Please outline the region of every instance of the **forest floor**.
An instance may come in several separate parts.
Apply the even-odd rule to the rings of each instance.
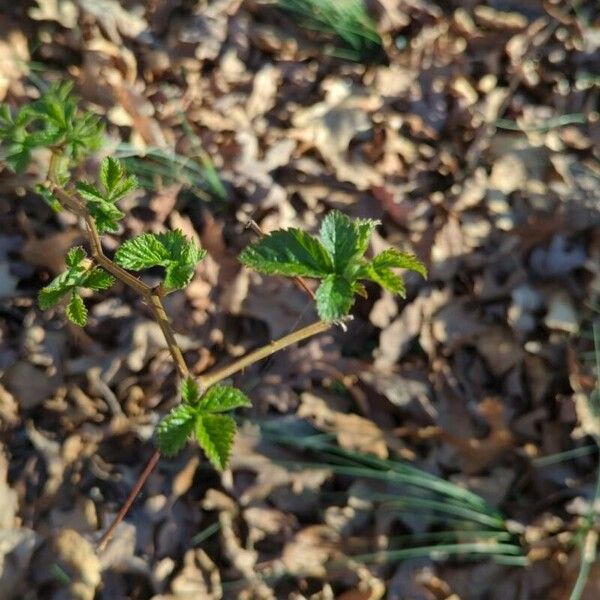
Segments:
[[[254,403],[242,412],[230,470],[216,474],[196,446],[160,463],[106,551],[97,554],[94,547],[154,450],[153,427],[177,400],[178,377],[148,308],[122,285],[88,299],[89,325],[81,330],[66,321],[62,310],[41,312],[35,301],[38,290],[63,269],[67,248],[86,241],[75,216],[53,213],[28,187],[42,176],[47,157],[42,153],[24,175],[0,172],[0,599],[192,599],[433,600],[568,599],[581,565],[583,544],[595,558],[599,415],[594,410],[593,328],[600,275],[600,13],[598,2],[381,0],[367,3],[374,23],[330,20],[348,39],[310,29],[288,1],[31,0],[4,4],[0,16],[0,101],[16,107],[31,101],[51,82],[71,80],[84,105],[105,118],[109,154],[123,158],[144,187],[123,203],[127,213],[120,234],[104,237],[107,254],[129,235],[178,227],[209,251],[187,290],[167,296],[166,308],[194,374],[199,375],[316,319],[313,304],[290,280],[253,274],[239,264],[237,254],[257,236],[245,226],[252,217],[264,231],[293,226],[315,231],[327,210],[382,220],[370,251],[396,247],[413,252],[429,267],[428,280],[409,274],[405,301],[369,287],[369,298],[359,298],[350,323],[276,355],[233,378]],[[600,598],[600,563],[591,565],[582,599]]]

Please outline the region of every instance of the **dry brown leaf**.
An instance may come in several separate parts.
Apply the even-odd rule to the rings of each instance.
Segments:
[[[61,565],[67,572],[70,578],[69,587],[73,598],[80,600],[93,600],[97,588],[101,581],[101,566],[100,561],[92,545],[75,531],[70,529],[65,529],[59,533],[55,541],[56,557]]]
[[[353,157],[349,151],[352,140],[371,131],[372,124],[367,112],[378,109],[380,101],[364,90],[354,90],[343,81],[328,81],[325,100],[308,108],[296,111],[292,120],[295,129],[294,134],[296,138],[311,146],[315,146],[324,158],[333,167],[339,180],[352,182],[360,189],[366,189],[373,185],[382,185],[381,176],[363,161]]]
[[[330,409],[324,400],[310,393],[303,393],[301,397],[301,404],[297,413],[300,418],[307,418],[318,428],[335,434],[339,445],[344,448],[376,455],[381,458],[388,458],[388,452],[385,434],[374,422],[355,414],[346,414]]]
[[[488,436],[482,439],[462,437],[454,432],[442,431],[441,438],[456,448],[462,457],[464,465],[463,469],[466,474],[474,474],[486,469],[508,450],[512,447],[514,440],[513,434],[507,427],[504,408],[498,399],[489,397],[482,401],[477,408],[490,427],[490,432]]]

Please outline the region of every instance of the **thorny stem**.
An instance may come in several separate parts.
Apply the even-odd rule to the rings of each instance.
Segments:
[[[161,455],[159,450],[155,450],[150,459],[131,490],[128,497],[111,523],[109,527],[103,535],[97,545],[97,552],[103,551],[108,543],[112,538],[117,527],[122,522],[129,511],[137,496],[140,492],[151,473],[159,461]]]
[[[199,382],[204,390],[208,388],[255,363],[295,343],[332,328],[333,324],[319,321],[298,330],[244,356],[230,365],[216,371],[212,374],[199,378]],[[107,530],[98,543],[97,550],[102,551],[110,540],[119,524],[123,520],[158,461],[160,457],[160,451],[156,450],[136,482],[129,495]]]
[[[230,365],[218,370],[213,373],[200,378],[200,382],[206,389],[257,362],[295,343],[325,331],[331,328],[334,324],[321,321],[319,321],[307,326],[268,344],[244,356]]]
[[[175,336],[161,299],[165,295],[163,287],[151,288],[115,263],[105,255],[102,248],[101,239],[94,221],[84,204],[80,199],[70,194],[58,184],[57,171],[59,155],[53,151],[49,168],[47,185],[50,191],[72,212],[84,220],[93,258],[98,264],[120,281],[141,295],[149,305],[156,321],[160,327],[180,377],[185,378],[191,375]],[[318,321],[252,352],[226,367],[199,379],[199,383],[205,389],[288,346],[329,329],[334,324]],[[160,451],[156,449],[152,455],[109,527],[98,542],[97,551],[101,552],[112,538],[116,529],[123,520],[161,457]],[[295,279],[313,300],[315,295],[301,278]],[[262,235],[260,228],[256,224],[257,232]]]
[[[179,374],[183,379],[189,375],[189,371],[182,353],[176,341],[174,333],[165,311],[160,295],[151,288],[108,258],[103,251],[100,237],[93,219],[81,201],[77,198],[72,196],[54,182],[52,163],[49,176],[50,182],[50,189],[66,207],[79,216],[85,221],[86,228],[91,249],[92,257],[98,264],[120,281],[140,294],[146,301],[150,307],[155,319],[160,327]]]

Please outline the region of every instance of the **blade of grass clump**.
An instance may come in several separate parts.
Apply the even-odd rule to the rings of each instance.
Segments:
[[[346,44],[348,48],[336,48],[336,52],[340,57],[358,61],[369,61],[383,54],[381,37],[377,31],[375,23],[367,11],[363,0],[279,0],[279,7],[297,16],[304,27],[329,35],[336,36]]]
[[[542,468],[577,458],[591,455],[599,452],[599,447],[595,444],[590,444],[577,448],[534,459],[532,462],[533,466],[537,468]]]
[[[514,556],[518,556],[522,555],[522,548],[516,545],[512,544],[489,542],[475,542],[471,543],[447,544],[436,545],[375,552],[351,557],[355,561],[367,563],[386,563],[399,560],[405,560],[426,557],[432,560],[444,560],[451,556],[488,555],[500,555],[505,554]]]
[[[594,493],[584,523],[578,532],[583,540],[580,544],[581,559],[577,578],[569,600],[580,600],[585,589],[589,576],[590,569],[596,558],[598,542],[598,534],[595,528],[596,514],[596,505],[600,497],[600,461],[598,461]],[[596,385],[589,398],[590,411],[596,419],[600,419],[600,324],[595,322],[591,325],[594,345]],[[600,448],[600,439],[594,435],[595,444]]]
[[[336,465],[339,470],[346,464],[345,474],[352,474],[364,476],[371,474],[374,478],[393,481],[405,484],[412,484],[416,487],[425,489],[439,493],[462,504],[466,502],[474,508],[482,510],[489,515],[495,515],[498,520],[502,520],[499,513],[479,496],[458,486],[417,468],[399,461],[378,458],[374,456],[347,450],[335,445],[324,442],[322,437],[314,438],[309,436],[301,437],[280,435],[263,427],[263,430],[269,438],[289,446],[296,446],[318,451],[322,460],[322,464],[329,462],[328,466]],[[360,468],[368,470],[360,472]]]
[[[224,201],[227,200],[228,194],[209,155],[204,149],[201,141],[198,136],[194,133],[187,117],[183,116],[181,125],[184,132],[188,138],[192,143],[191,149],[200,163],[199,167],[203,176],[206,181],[210,191],[214,197]]]
[[[220,530],[222,524],[218,521],[208,526],[197,534],[192,537],[190,541],[191,546],[197,546],[201,544],[208,539],[213,535]]]
[[[405,486],[413,486],[444,494],[439,491],[445,488],[441,485],[431,486],[423,483],[419,478],[398,473],[379,471],[372,469],[331,464],[321,462],[275,461],[276,464],[292,469],[325,469],[337,474],[362,478],[382,480],[387,482]],[[504,520],[499,516],[487,514],[473,510],[468,512],[470,520],[501,529],[504,529]],[[440,502],[438,506],[436,502],[436,509],[451,514],[455,514],[456,505],[449,502]],[[412,506],[415,512],[419,507],[424,508],[426,502],[434,502],[420,497],[416,496]],[[411,502],[408,497],[409,490],[404,486],[402,494],[406,504]],[[447,483],[442,481],[439,483]]]
[[[349,556],[345,558],[325,563],[325,568],[336,569],[343,567],[356,568],[356,563],[377,564],[388,564],[398,561],[419,558],[428,558],[434,561],[444,561],[451,557],[457,557],[464,561],[487,557],[499,564],[524,567],[529,564],[528,558],[522,555],[522,549],[518,546],[510,544],[491,542],[475,542],[471,543],[446,544],[391,550],[383,550],[375,552]],[[285,570],[263,575],[259,574],[251,580],[247,578],[223,582],[222,587],[224,591],[242,587],[254,581],[258,581],[273,585],[287,578],[295,580],[304,576],[302,573],[295,573]]]
[[[524,132],[547,132],[553,129],[573,124],[585,124],[587,120],[586,116],[582,113],[572,113],[549,119],[537,125],[528,126],[522,127],[515,121],[507,119],[497,119],[494,124],[497,128],[511,131]]]
[[[150,147],[142,158],[133,146],[123,143],[118,146],[116,151],[117,157],[121,159],[128,171],[136,175],[141,185],[147,189],[155,190],[163,185],[178,183],[189,189],[201,199],[208,201],[214,198],[221,200],[226,199],[226,191],[221,182],[208,154],[204,153],[203,158],[203,166],[198,165],[194,160],[180,155],[174,152],[155,147]]]

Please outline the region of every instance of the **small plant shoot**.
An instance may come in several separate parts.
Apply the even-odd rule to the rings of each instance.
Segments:
[[[319,238],[296,228],[275,231],[246,248],[240,255],[241,263],[263,274],[313,278],[321,281],[315,296],[320,320],[250,353],[217,371],[197,380],[192,377],[162,303],[164,292],[184,289],[193,278],[197,265],[207,253],[179,230],[142,234],[122,242],[111,260],[103,251],[101,233],[119,233],[126,215],[117,204],[138,186],[135,177],[128,175],[120,162],[111,156],[102,159],[95,181],[74,177],[72,170],[102,145],[103,127],[97,115],[80,110],[69,83],[51,86],[37,102],[14,113],[5,105],[0,106],[0,135],[6,164],[18,173],[28,167],[34,149],[42,147],[51,150],[47,175],[35,188],[53,211],[68,209],[84,222],[91,252],[89,256],[83,247],[71,248],[65,258],[66,269],[40,291],[38,301],[42,310],[64,303],[66,317],[76,325],[85,326],[88,320],[88,311],[81,294],[82,290],[100,291],[108,289],[118,280],[141,295],[153,314],[162,332],[180,380],[181,402],[160,421],[155,435],[158,447],[131,494],[100,542],[100,548],[105,545],[133,502],[137,493],[161,455],[172,456],[180,452],[190,438],[195,439],[213,466],[221,472],[228,467],[237,427],[229,412],[250,406],[250,401],[241,390],[220,382],[279,350],[329,329],[348,315],[357,295],[366,295],[364,281],[371,281],[395,294],[405,296],[403,279],[394,269],[409,269],[426,276],[424,265],[412,255],[395,249],[388,249],[372,258],[365,258],[371,236],[379,221],[364,219],[350,219],[339,211],[331,211],[322,221]],[[131,273],[160,266],[165,271],[163,284],[153,289]]]
[[[135,177],[126,175],[120,162],[108,156],[102,162],[99,173],[99,180],[101,185],[97,186],[84,181],[76,182],[76,189],[85,202],[90,213],[94,219],[99,233],[118,231],[118,222],[126,216],[115,204],[137,187],[137,181]]]
[[[68,296],[70,298],[66,308],[66,315],[74,324],[84,327],[87,322],[87,310],[79,291],[82,288],[98,291],[109,289],[114,283],[116,279],[103,269],[94,265],[92,261],[88,259],[85,250],[81,247],[75,247],[69,251],[65,260],[67,269],[59,275],[47,286],[40,291],[38,301],[40,308],[45,309],[51,308],[58,304],[62,299]]]
[[[158,427],[158,443],[162,453],[168,457],[180,452],[192,433],[214,467],[222,472],[228,464],[236,428],[234,419],[227,415],[221,414],[238,408],[251,406],[250,400],[239,390],[231,386],[217,385],[210,388],[202,395],[198,385],[193,378],[186,378],[182,384],[181,389],[182,403],[171,411],[161,422]]]
[[[404,296],[406,292],[402,278],[393,272],[394,268],[410,269],[426,276],[426,268],[415,256],[395,249],[386,250],[370,260],[364,257],[369,245],[370,238],[379,221],[359,219],[352,220],[340,212],[333,209],[324,219],[320,229],[320,239],[298,229],[291,228],[272,232],[244,250],[239,257],[242,263],[262,273],[315,278],[322,281],[316,293],[317,310],[322,321],[337,321],[348,315],[353,305],[356,294],[367,295],[362,281],[367,280],[373,281],[394,294]]]

